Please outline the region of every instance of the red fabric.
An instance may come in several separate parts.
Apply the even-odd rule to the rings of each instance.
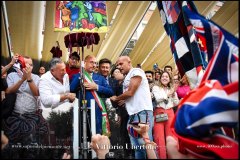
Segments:
[[[18,61],[21,65],[21,69],[26,67],[24,57],[20,56],[18,57]]]
[[[66,67],[66,71],[69,76],[70,83],[72,79],[72,77],[75,73],[76,74],[80,72],[80,68],[70,68],[68,64]]]
[[[185,137],[181,136],[175,132],[174,128],[171,128],[174,135],[178,138],[179,144],[179,151],[182,153],[187,154],[185,153],[190,153],[196,157],[197,158],[205,158],[203,159],[210,158],[217,158],[209,155],[213,155],[213,152],[221,158],[226,159],[238,159],[239,157],[238,147],[238,143],[235,141],[229,138],[229,140],[221,136],[223,135],[215,135],[205,141],[206,142],[195,139],[189,137]]]
[[[184,86],[179,86],[176,91],[177,94],[179,99],[184,98],[182,97],[186,97],[185,96],[189,91],[190,93],[191,88],[190,90],[190,86],[186,85]]]
[[[159,158],[162,159],[167,159],[166,145],[165,141],[167,136],[173,136],[172,131],[171,133],[170,126],[172,121],[174,117],[174,112],[172,108],[170,109],[165,110],[162,108],[156,108],[154,111],[154,117],[157,114],[164,113],[164,110],[168,115],[168,120],[164,122],[154,122],[153,133],[154,142],[157,144],[157,153]]]

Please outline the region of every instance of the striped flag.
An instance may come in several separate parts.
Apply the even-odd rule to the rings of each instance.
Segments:
[[[203,16],[199,15],[196,11],[190,7],[188,3],[184,1],[182,4],[182,8],[183,14],[188,23],[191,23],[191,28],[195,28],[196,35],[189,39],[198,39],[195,37],[200,37],[199,39],[205,44],[201,49],[209,60],[209,63],[198,87],[191,91],[187,96],[183,98],[178,107],[178,110],[171,126],[173,132],[179,140],[179,150],[184,153],[189,153],[194,155],[199,158],[216,158],[237,159],[239,158],[238,151],[239,146],[238,144],[234,129],[238,129],[239,122],[238,79],[238,39],[210,20],[206,20]]]
[[[174,134],[178,137],[179,143],[179,147],[180,151],[185,153],[187,152],[192,154],[199,158],[225,158],[227,159],[238,158],[238,142],[234,139],[236,138],[234,134],[229,135],[225,130],[231,130],[238,125],[239,121],[239,117],[238,86],[238,82],[236,82],[223,86],[216,80],[207,80],[202,83],[199,87],[193,90],[187,95],[182,100],[179,105],[178,110],[171,125],[172,130]]]
[[[209,63],[205,73],[202,79],[202,82],[208,79],[218,79],[223,86],[230,83],[238,81],[238,57],[239,51],[238,53],[239,47],[238,49],[239,42],[238,44],[238,39],[229,33],[227,31],[210,20],[205,19],[204,17],[189,9],[186,3],[183,3],[183,13],[195,29],[197,38],[198,36],[199,40],[205,42],[202,49],[207,56],[209,61]]]
[[[197,41],[199,40],[195,38],[195,32],[191,24],[186,18],[183,13],[180,1],[157,1],[158,7],[164,27],[171,41],[170,46],[176,64],[182,77],[185,73],[190,83],[190,88],[195,88],[203,74],[203,70],[207,67],[206,55],[200,48],[202,44]],[[194,10],[196,10],[194,4],[190,1],[190,7]]]

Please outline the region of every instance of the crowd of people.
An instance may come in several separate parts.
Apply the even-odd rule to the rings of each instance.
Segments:
[[[97,153],[97,159],[112,158],[113,154],[115,158],[142,159],[147,159],[188,158],[195,158],[191,155],[185,155],[179,152],[177,148],[177,139],[173,134],[170,128],[172,122],[177,111],[177,107],[180,102],[191,90],[186,76],[181,77],[177,70],[173,70],[172,66],[166,66],[162,69],[157,69],[145,71],[138,67],[133,67],[129,56],[120,56],[114,66],[109,59],[103,58],[98,63],[95,56],[89,55],[84,58],[84,71],[81,72],[80,57],[76,51],[69,55],[69,60],[66,64],[61,58],[54,58],[49,62],[48,71],[44,66],[40,66],[38,75],[32,73],[33,67],[33,63],[30,57],[23,56],[25,64],[18,67],[14,66],[18,61],[20,55],[15,55],[7,66],[1,68],[1,91],[4,91],[6,95],[14,93],[16,96],[14,107],[10,115],[2,120],[2,147],[4,158],[36,158],[35,150],[22,150],[19,152],[21,148],[14,148],[15,144],[28,145],[37,145],[44,144],[44,135],[50,135],[49,125],[47,119],[43,117],[42,112],[44,108],[54,109],[66,102],[73,103],[76,98],[81,99],[85,98],[87,101],[80,101],[82,107],[85,103],[88,108],[87,113],[88,124],[93,117],[96,123],[96,135],[92,135],[91,127],[87,127],[88,142],[92,141],[90,147]],[[91,116],[91,99],[95,99],[95,117]],[[105,121],[104,117],[102,113],[106,104],[109,121]],[[62,153],[62,159],[68,159],[72,157],[71,153]],[[121,150],[111,147],[99,148],[99,146],[121,146]],[[5,76],[3,76],[11,67],[15,70]],[[80,85],[79,80],[84,77],[83,87]],[[109,125],[110,133],[105,129],[104,125]],[[52,158],[55,156],[49,157],[44,154],[43,158]],[[98,103],[99,98],[104,104]],[[81,129],[84,124],[80,124]]]

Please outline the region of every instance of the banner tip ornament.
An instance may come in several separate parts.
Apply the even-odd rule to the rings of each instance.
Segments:
[[[65,46],[69,49],[70,55],[72,52],[72,47],[82,47],[82,54],[84,50],[83,49],[86,45],[88,49],[89,48],[91,44],[92,46],[92,52],[93,50],[93,44],[97,45],[99,43],[100,39],[100,37],[98,33],[86,33],[83,32],[79,33],[73,33],[69,34],[64,37]]]

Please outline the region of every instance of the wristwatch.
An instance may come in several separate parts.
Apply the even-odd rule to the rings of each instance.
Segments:
[[[68,99],[69,97],[69,93],[65,93],[66,98]]]
[[[109,152],[105,155],[105,159],[115,159],[114,152]]]
[[[29,80],[26,81],[28,82],[32,82],[34,80],[31,79]]]

